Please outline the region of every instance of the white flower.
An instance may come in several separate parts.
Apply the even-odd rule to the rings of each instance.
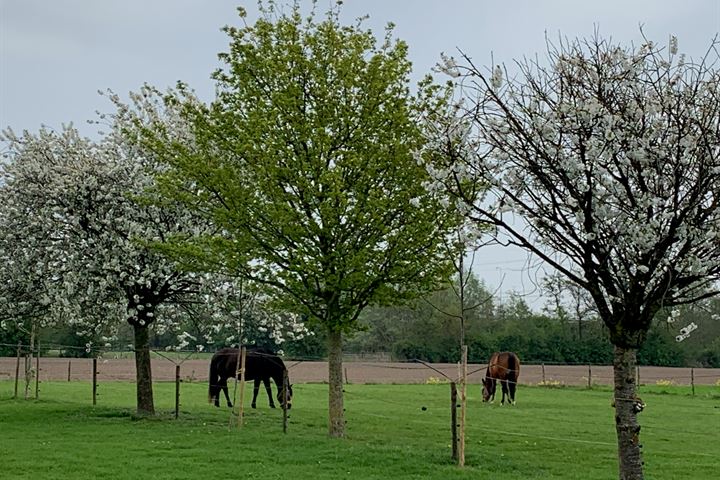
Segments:
[[[455,60],[452,56],[448,56],[443,52],[441,52],[441,56],[442,62],[437,64],[437,70],[450,76],[453,78],[459,77],[460,75],[457,64]]]

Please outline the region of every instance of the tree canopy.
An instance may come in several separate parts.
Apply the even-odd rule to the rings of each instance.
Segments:
[[[327,330],[330,356],[330,435],[343,435],[341,350],[342,332],[356,329],[358,316],[367,305],[397,302],[434,289],[451,272],[442,244],[459,219],[439,194],[431,194],[423,187],[429,176],[412,154],[424,142],[418,123],[422,102],[410,94],[407,44],[393,39],[390,27],[380,45],[373,34],[356,26],[341,26],[335,10],[319,21],[312,15],[304,19],[297,4],[290,13],[274,17],[270,14],[243,28],[225,27],[230,39],[229,51],[219,55],[225,66],[216,71],[217,99],[207,106],[193,100],[191,92],[183,85],[154,103],[143,98],[121,111],[129,130],[137,128],[144,143],[169,165],[159,180],[164,195],[180,202],[218,227],[217,234],[178,236],[178,249],[202,259],[209,267],[222,268],[266,286],[286,309],[302,314]],[[152,120],[160,110],[177,112],[191,127],[193,142],[177,141]]]

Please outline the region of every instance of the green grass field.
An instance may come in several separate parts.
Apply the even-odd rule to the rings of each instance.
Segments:
[[[468,479],[472,478],[527,479],[617,479],[615,435],[609,389],[592,389],[520,387],[517,407],[481,404],[478,385],[469,390],[466,467],[461,470],[451,463],[449,386],[445,385],[346,385],[347,437],[337,441],[326,437],[326,385],[306,384],[294,385],[295,397],[287,435],[282,433],[282,410],[270,410],[263,391],[258,410],[247,409],[244,427],[229,429],[229,410],[213,408],[206,403],[207,387],[202,383],[183,383],[180,419],[173,419],[174,383],[157,383],[154,388],[158,419],[134,419],[134,384],[117,382],[99,384],[98,406],[92,407],[90,383],[43,382],[39,401],[12,400],[13,382],[1,381],[0,386],[0,479],[197,479],[201,478],[324,479]],[[716,479],[720,462],[720,447],[717,442],[720,423],[720,387],[698,388],[695,398],[684,387],[642,387],[641,395],[647,406],[640,418],[643,429],[641,434],[647,478],[678,479]]]

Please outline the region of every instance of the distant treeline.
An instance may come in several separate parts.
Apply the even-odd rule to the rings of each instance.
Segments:
[[[589,307],[581,305],[579,296],[576,304],[556,302],[539,312],[531,310],[521,296],[511,294],[501,302],[476,278],[472,278],[465,291],[467,310],[465,316],[465,336],[471,363],[485,363],[493,351],[509,350],[516,352],[525,363],[586,364],[612,364],[613,351],[605,327]],[[344,352],[348,354],[366,354],[389,352],[396,361],[417,359],[430,362],[458,362],[460,357],[460,326],[458,301],[455,293],[457,289],[448,288],[423,299],[401,306],[367,308],[360,320],[364,329],[346,340]],[[720,367],[720,299],[714,299],[704,303],[682,308],[675,314],[673,323],[668,323],[670,311],[663,311],[657,315],[647,340],[639,351],[638,360],[641,365],[674,366]],[[322,328],[315,335],[277,345],[257,332],[251,335],[251,343],[281,351],[290,358],[319,359],[326,357],[326,344]],[[95,353],[84,348],[91,339],[79,337],[67,328],[47,329],[41,333],[41,345],[51,343],[70,346],[58,352],[63,356],[91,356]],[[28,333],[7,328],[0,332],[0,356],[15,356],[17,342],[29,343]],[[162,349],[177,342],[173,336],[155,335],[151,342],[152,349]],[[675,340],[681,329],[692,322],[699,327],[681,342]],[[117,343],[126,347],[132,343],[132,332],[120,332]],[[203,347],[211,351],[226,345],[221,342]],[[196,348],[192,342],[187,348]]]
[[[530,309],[520,295],[511,295],[501,303],[478,281],[474,281],[465,293],[468,305],[479,305],[465,314],[465,336],[471,362],[485,363],[493,351],[509,350],[516,352],[524,362],[535,363],[582,364],[612,364],[613,352],[606,328],[591,309],[565,302],[564,306],[557,303],[539,313]],[[365,329],[347,342],[346,353],[390,351],[397,360],[419,359],[431,362],[457,362],[460,357],[460,320],[456,317],[459,303],[452,288],[404,307],[370,308],[362,318]],[[662,311],[658,314],[645,342],[637,355],[640,365],[720,367],[720,323],[714,315],[720,314],[720,300],[715,299],[705,303],[684,307],[677,312],[672,323],[667,323],[671,311]],[[699,328],[681,342],[675,341],[680,329],[693,321]]]

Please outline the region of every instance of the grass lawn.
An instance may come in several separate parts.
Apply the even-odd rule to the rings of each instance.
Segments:
[[[202,478],[313,479],[468,479],[472,478],[529,479],[617,479],[616,444],[609,388],[592,389],[520,387],[517,407],[481,404],[479,386],[469,389],[466,468],[459,469],[451,463],[449,386],[445,385],[346,385],[347,437],[339,441],[327,438],[327,385],[295,384],[288,434],[282,432],[282,410],[270,410],[263,390],[256,410],[246,409],[245,427],[229,429],[229,409],[208,406],[206,383],[183,383],[181,417],[173,420],[174,383],[156,383],[155,397],[158,419],[134,419],[134,383],[100,383],[97,407],[91,405],[91,384],[83,382],[41,382],[40,401],[12,400],[13,382],[0,380],[0,479],[191,479]],[[679,479],[715,479],[719,468],[720,387],[697,387],[695,398],[689,395],[689,387],[642,387],[640,394],[648,406],[640,416],[646,478]]]

